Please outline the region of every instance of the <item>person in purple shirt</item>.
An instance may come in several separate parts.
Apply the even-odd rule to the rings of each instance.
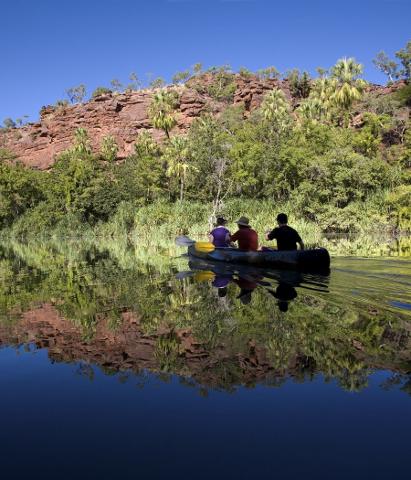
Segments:
[[[228,222],[222,217],[217,217],[216,222],[216,227],[210,232],[209,237],[210,242],[212,242],[214,246],[222,248],[230,246],[230,231],[224,225]]]

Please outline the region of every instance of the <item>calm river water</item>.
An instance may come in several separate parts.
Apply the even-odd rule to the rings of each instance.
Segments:
[[[30,244],[0,242],[0,455],[3,478],[192,479],[295,478],[336,479],[400,479],[409,476],[409,441],[411,429],[411,260],[408,239],[403,243],[357,247],[349,243],[328,245],[333,253],[331,275],[321,276],[271,270],[228,269],[191,261],[173,246],[141,247],[119,242],[88,244],[65,241]]]

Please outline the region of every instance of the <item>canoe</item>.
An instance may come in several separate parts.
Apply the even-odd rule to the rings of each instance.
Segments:
[[[210,261],[252,265],[261,267],[268,266],[305,271],[325,271],[329,270],[330,264],[330,256],[328,252],[325,248],[319,248],[303,250],[282,251],[272,250],[252,252],[247,252],[232,248],[217,248],[209,252],[197,250],[194,244],[188,247],[188,256],[195,258],[199,258]]]

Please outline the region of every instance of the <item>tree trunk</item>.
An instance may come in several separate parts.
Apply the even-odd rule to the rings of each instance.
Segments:
[[[180,202],[184,201],[183,200],[184,185],[184,181],[183,177],[181,177],[180,184]]]

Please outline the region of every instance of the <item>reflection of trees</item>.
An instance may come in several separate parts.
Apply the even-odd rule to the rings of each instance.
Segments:
[[[164,373],[178,373],[187,377],[191,376],[186,348],[175,330],[187,330],[206,353],[208,368],[196,373],[198,381],[229,391],[239,384],[253,385],[256,381],[279,386],[287,375],[292,375],[298,381],[308,380],[319,372],[327,379],[336,379],[344,389],[358,390],[366,386],[369,369],[373,364],[386,368],[403,368],[404,362],[399,360],[399,353],[408,347],[406,329],[390,312],[372,313],[324,296],[302,293],[292,302],[286,315],[278,311],[275,299],[268,295],[264,288],[254,290],[252,304],[243,307],[235,298],[239,289],[233,284],[229,285],[223,309],[209,283],[195,283],[189,277],[181,281],[174,278],[174,262],[169,257],[158,255],[150,263],[150,255],[138,251],[138,256],[124,246],[106,244],[104,248],[91,245],[68,244],[63,242],[61,246],[48,244],[30,245],[15,244],[3,250],[0,259],[0,309],[1,321],[12,318],[12,313],[29,309],[30,304],[44,302],[52,303],[63,317],[71,321],[82,333],[83,340],[92,341],[103,321],[114,331],[123,325],[123,312],[132,312],[144,335],[155,335],[153,354],[158,370]],[[404,382],[404,390],[410,389],[409,380]],[[82,374],[90,374],[89,368],[84,366]],[[165,334],[157,334],[165,326]]]

